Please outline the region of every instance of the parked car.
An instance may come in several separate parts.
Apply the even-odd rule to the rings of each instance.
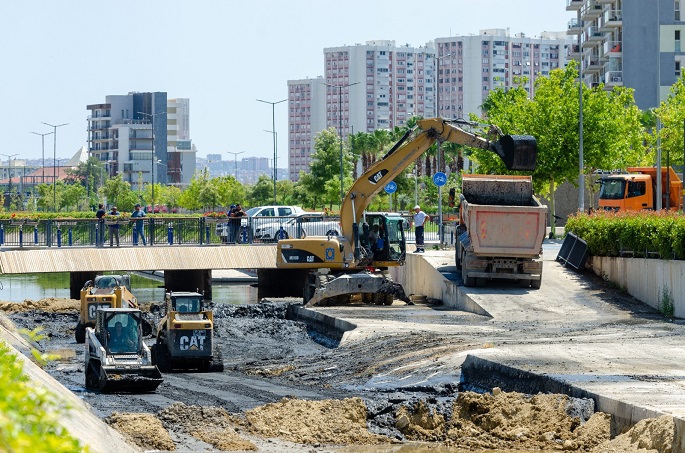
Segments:
[[[338,221],[326,220],[323,212],[308,212],[289,218],[285,218],[277,220],[258,226],[254,231],[254,239],[264,241],[276,241],[280,239],[297,238],[303,238],[307,236],[337,236],[341,230],[340,225]]]
[[[246,211],[247,217],[241,218],[241,225],[238,237],[237,242],[249,241],[254,235],[254,231],[261,225],[272,222],[273,218],[295,216],[306,212],[299,206],[280,206],[274,205],[272,206],[263,206],[250,208]],[[222,223],[218,223],[216,227],[216,235],[222,238],[222,242],[229,242],[230,236],[229,221]]]

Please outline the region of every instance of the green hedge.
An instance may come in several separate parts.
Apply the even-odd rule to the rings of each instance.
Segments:
[[[571,232],[587,242],[589,253],[596,256],[622,256],[629,255],[639,257],[659,257],[663,259],[685,259],[685,216],[671,211],[654,212],[650,211],[633,211],[619,212],[599,211],[590,215],[580,213],[569,217],[565,227],[567,232]]]

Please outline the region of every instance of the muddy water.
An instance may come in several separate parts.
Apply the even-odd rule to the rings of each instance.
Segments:
[[[4,275],[0,276],[0,300],[18,302],[28,299],[36,301],[47,298],[69,298],[69,273],[52,273],[50,274],[36,274]],[[246,284],[230,284],[212,284],[213,303],[246,304],[258,302],[257,288]],[[162,301],[164,297],[163,281],[152,279],[133,274],[131,278],[132,293],[142,302],[153,301]]]

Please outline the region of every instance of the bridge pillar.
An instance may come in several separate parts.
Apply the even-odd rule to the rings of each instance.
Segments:
[[[309,269],[258,269],[257,272],[260,297],[285,297],[289,296],[298,297],[302,297],[303,293],[304,283],[309,273]]]
[[[97,274],[96,272],[88,271],[79,271],[77,272],[70,272],[70,298],[73,299],[80,300],[80,291],[88,280],[94,280]]]
[[[211,274],[211,270],[203,269],[195,270],[164,270],[164,283],[167,291],[197,291],[204,294],[205,299],[212,300]]]

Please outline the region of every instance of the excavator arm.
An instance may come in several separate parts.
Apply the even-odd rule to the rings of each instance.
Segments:
[[[474,125],[465,121],[452,122],[439,118],[418,120],[417,126],[406,134],[384,157],[369,168],[362,176],[357,179],[344,198],[341,208],[341,230],[348,244],[356,244],[355,235],[356,226],[373,198],[391,181],[396,177],[437,141],[448,142],[491,151],[500,156],[508,170],[535,170],[537,147],[534,137],[522,135],[503,135],[495,125],[490,126],[487,138],[461,129],[456,124]]]

